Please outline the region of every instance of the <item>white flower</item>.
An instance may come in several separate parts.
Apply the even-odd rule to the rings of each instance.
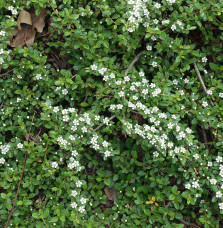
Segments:
[[[107,70],[107,68],[101,68],[100,70],[99,68],[99,72],[101,75],[105,75],[104,74]]]
[[[191,184],[187,183],[185,186],[186,189],[190,189],[191,188]]]
[[[153,20],[154,24],[158,24],[159,22],[159,20],[155,19]]]
[[[92,71],[93,70],[97,70],[97,66],[94,64],[92,65],[91,66]]]
[[[212,95],[213,94],[212,90],[207,90],[207,94],[210,95]]]
[[[36,77],[37,80],[42,79],[42,78],[41,74],[37,74]]]
[[[202,60],[202,62],[206,63],[207,62],[207,58],[205,57],[203,57]]]
[[[195,160],[199,159],[199,156],[200,155],[196,154],[192,156],[196,159]]]
[[[155,8],[159,9],[161,6],[161,4],[157,3],[155,4]]]
[[[13,6],[9,6],[8,9],[9,10],[11,11],[15,8]]]
[[[110,78],[115,78],[115,74],[113,73],[111,73],[110,76]]]
[[[175,78],[173,81],[173,84],[177,85],[178,83],[178,82]]]
[[[81,187],[82,186],[82,182],[81,181],[77,181],[76,185],[77,187]]]
[[[124,96],[124,92],[122,91],[121,91],[118,93],[119,97],[123,97]]]
[[[57,113],[58,111],[59,113],[59,107],[54,107],[53,110],[53,112]]]
[[[148,89],[143,89],[142,92],[145,96],[146,95],[148,94]]]
[[[171,26],[171,30],[174,31],[176,30],[176,25],[174,24]]]
[[[6,32],[5,34],[5,31],[0,31],[0,35],[3,36],[5,36]]]
[[[52,162],[52,168],[57,168],[58,164],[57,162]]]
[[[81,128],[82,132],[85,133],[87,132],[87,128],[85,126]]]
[[[221,98],[223,98],[223,93],[221,91],[219,94],[220,99]]]
[[[146,46],[148,47],[146,47],[148,51],[151,51],[152,50],[152,46],[148,45]]]
[[[169,129],[172,129],[174,125],[173,123],[168,123],[167,126]]]
[[[85,204],[86,203],[86,199],[82,197],[80,200],[81,204]]]
[[[0,49],[0,54],[3,54],[4,53],[3,49]]]
[[[113,110],[115,110],[116,106],[112,104],[111,106],[110,104],[110,109]]]
[[[111,152],[107,150],[106,150],[104,154],[106,156],[104,157],[109,157],[111,154]]]
[[[18,13],[19,12],[15,9],[13,9],[12,12],[13,15],[17,15]]]
[[[217,198],[221,198],[222,196],[222,194],[219,190],[217,193],[216,191],[216,196]]]
[[[153,61],[151,65],[154,67],[156,67],[157,66],[157,62]]]
[[[163,25],[168,24],[169,24],[170,21],[168,19],[163,21],[162,22]]]
[[[71,203],[71,207],[74,208],[78,207],[77,206],[77,204],[78,203],[75,202]]]
[[[208,161],[208,162],[207,166],[210,167],[212,166],[212,162]]]
[[[154,35],[152,36],[151,37],[151,38],[154,42],[156,39],[156,37]]]
[[[70,153],[72,153],[72,156],[76,157],[78,154],[76,150],[74,150]]]
[[[186,132],[189,134],[193,132],[192,131],[190,128],[186,128]]]
[[[202,199],[200,202],[201,204],[205,204],[205,200]]]
[[[19,143],[17,144],[17,148],[22,149],[23,148],[23,144]]]
[[[156,150],[154,153],[153,151],[153,156],[156,157],[160,156],[159,155],[159,154]]]
[[[192,184],[193,189],[194,188],[198,188],[199,186],[199,185],[198,181],[193,181]]]
[[[216,159],[217,162],[222,162],[222,157],[218,156]]]
[[[213,186],[214,185],[217,183],[216,179],[211,179],[210,182]]]
[[[134,23],[136,20],[136,18],[131,15],[128,19],[131,23]]]
[[[84,206],[80,206],[82,207],[79,207],[78,211],[82,213],[86,210],[85,209]]]
[[[223,210],[223,203],[219,203],[219,209],[222,210]]]
[[[77,195],[77,191],[76,190],[72,190],[71,195],[71,196],[75,197]]]
[[[175,0],[167,0],[168,3],[171,4],[175,3],[177,1]]]
[[[125,75],[124,80],[126,82],[130,81],[130,79],[127,75],[126,77]]]
[[[186,77],[184,80],[185,83],[188,83],[189,81]]]
[[[182,89],[180,92],[182,96],[184,95],[184,91]]]
[[[103,141],[102,145],[104,146],[102,147],[107,147],[108,146],[108,142],[107,141]]]
[[[69,92],[68,91],[67,89],[63,89],[62,92],[63,95],[65,95]]]
[[[203,101],[202,104],[203,107],[207,107],[208,105],[209,104],[205,101]]]
[[[106,74],[103,78],[104,81],[107,81],[109,78]]]
[[[5,159],[4,158],[0,158],[0,164],[4,164],[5,163]]]
[[[146,74],[145,73],[141,71],[140,73],[139,71],[139,76],[142,77]]]
[[[63,121],[66,122],[69,120],[69,116],[65,115],[64,117],[63,115]]]
[[[132,98],[135,100],[138,100],[138,97],[134,95]]]

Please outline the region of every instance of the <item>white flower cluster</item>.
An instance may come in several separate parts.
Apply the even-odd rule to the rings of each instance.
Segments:
[[[16,10],[13,6],[9,6],[8,9],[9,10],[11,11],[13,15],[17,15],[18,13],[17,8]]]
[[[155,1],[153,5],[149,4],[147,0],[129,0],[128,3],[130,9],[126,14],[128,18],[127,26],[127,30],[130,32],[136,31],[135,30],[140,26],[138,25],[143,24],[144,27],[152,29],[159,30],[159,26],[162,24],[163,25],[168,25],[170,21],[168,19],[162,20],[161,24],[160,21],[156,18],[154,18],[154,13],[150,15],[150,12],[160,8],[163,6],[159,3]],[[179,25],[181,29],[183,29],[183,25],[181,21],[177,20],[176,24],[172,24],[171,28],[173,32],[177,29],[177,25]],[[175,0],[167,0],[167,3],[171,5],[175,3],[177,1]],[[151,37],[152,41],[156,40],[155,36]]]
[[[9,150],[10,149],[10,145],[2,145],[0,146],[1,152],[2,154],[6,154]]]
[[[199,181],[194,179],[192,182],[192,184],[188,183],[185,185],[185,188],[188,189],[192,188],[196,189],[200,187]]]
[[[81,169],[82,169],[78,160],[75,160],[75,158],[71,156],[69,160],[71,162],[68,164],[68,168],[71,169],[76,168],[77,172],[81,171]],[[73,155],[73,152],[72,153]]]
[[[100,139],[99,136],[96,134],[92,136],[90,143],[95,150],[102,150],[100,151],[104,152],[104,157],[106,158],[110,156],[111,156],[113,150],[108,148],[109,147],[109,143],[106,141],[102,141],[101,137]],[[102,144],[102,147],[100,147],[100,144]],[[101,142],[103,143],[100,143]]]
[[[76,198],[76,202],[72,202],[71,205],[71,207],[75,209],[78,208],[78,211],[81,213],[85,212],[85,205],[87,201],[87,199],[83,197],[79,196],[79,192],[78,192],[75,187],[75,190],[72,190],[71,192],[71,196]],[[82,183],[79,179],[76,183],[76,186],[78,188],[82,186]]]
[[[57,140],[61,145],[62,147],[66,148],[68,144],[69,145],[71,144],[66,140],[62,138],[64,137],[60,136],[59,136]]]

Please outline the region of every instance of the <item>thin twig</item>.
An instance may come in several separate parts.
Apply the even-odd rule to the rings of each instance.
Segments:
[[[197,224],[187,222],[184,220],[183,219],[179,219],[180,222],[188,226],[191,226],[196,228],[200,228],[200,226],[195,225]]]
[[[9,73],[14,70],[18,68],[19,67],[16,67],[12,69],[6,72],[7,73],[0,74],[0,77],[7,75]]]
[[[42,220],[46,226],[47,228],[48,226],[45,220],[44,219],[43,217]]]
[[[93,130],[95,131],[99,130],[105,123],[103,123],[96,128]],[[117,115],[113,115],[113,116],[109,118],[109,121],[115,118],[116,116]]]
[[[132,160],[134,158],[130,158],[126,156],[119,154],[118,155],[118,156],[125,158],[129,160]],[[136,161],[140,163],[144,166],[146,167],[155,168],[153,167],[148,165],[143,163],[144,162],[137,161],[136,159]]]
[[[201,131],[203,136],[204,142],[206,149],[208,149],[209,152],[208,142],[207,137],[207,135],[204,128],[202,127],[201,126]]]
[[[20,189],[21,182],[23,175],[26,161],[27,155],[28,150],[26,150],[25,156],[24,158],[22,170],[19,183],[18,186],[16,195],[14,199],[11,211],[9,215],[5,226],[3,227],[6,228],[7,228],[8,224],[15,209],[14,208],[19,192],[19,187]],[[29,140],[29,138],[30,134],[33,121],[35,114],[36,113],[34,113],[29,131],[27,143]]]
[[[127,69],[124,74],[124,76],[127,76],[129,71],[132,66],[134,66],[134,65],[139,59],[142,54],[142,50],[140,53],[138,53],[131,63]]]
[[[202,78],[199,70],[196,64],[197,63],[194,63],[194,67],[198,77],[200,81],[204,91],[206,95],[208,95],[207,92],[207,91],[206,87]],[[214,106],[213,102],[210,98],[209,101],[212,107],[214,107]]]

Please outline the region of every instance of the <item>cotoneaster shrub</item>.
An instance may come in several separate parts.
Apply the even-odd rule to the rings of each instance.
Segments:
[[[182,227],[186,225],[204,227],[222,227],[223,209],[223,169],[222,116],[223,110],[222,57],[222,22],[223,3],[219,1],[191,1],[172,0],[164,1],[130,0],[114,1],[29,0],[25,1],[7,1],[0,4],[0,141],[1,145],[0,162],[0,224],[5,227],[14,201],[22,172],[22,179],[12,216],[7,227]],[[17,24],[18,15],[21,10],[35,8],[37,15],[43,7],[48,10],[44,32],[36,36],[33,47],[20,46],[14,49],[6,44]],[[198,78],[201,73],[202,81]]]

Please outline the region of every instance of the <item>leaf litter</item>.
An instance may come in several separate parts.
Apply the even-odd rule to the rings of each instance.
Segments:
[[[33,9],[29,10],[23,10],[19,12],[19,15],[17,21],[17,26],[13,31],[13,36],[11,36],[9,41],[7,43],[9,46],[14,47],[22,46],[24,45],[29,46],[33,46],[33,45],[35,38],[36,32],[40,33],[42,32],[44,27],[45,27],[45,19],[47,15],[47,10],[45,9],[41,9],[40,14],[36,15],[35,11],[36,10]]]

